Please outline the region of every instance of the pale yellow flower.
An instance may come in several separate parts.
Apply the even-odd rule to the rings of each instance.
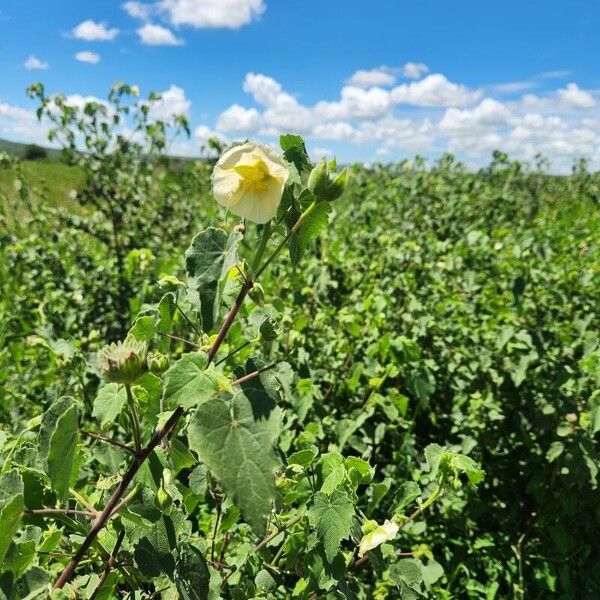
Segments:
[[[266,223],[276,215],[289,174],[289,167],[277,153],[267,146],[248,142],[242,145],[235,146],[225,152],[214,167],[212,178],[213,195],[219,204],[227,208],[234,214],[260,224]]]
[[[374,521],[368,521],[365,528],[366,530],[366,535],[364,535],[360,542],[358,556],[362,557],[369,551],[394,538],[399,530],[399,526],[395,523],[386,519],[383,525],[379,525]]]

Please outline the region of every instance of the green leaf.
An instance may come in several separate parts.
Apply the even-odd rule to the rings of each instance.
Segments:
[[[133,336],[136,340],[148,342],[154,337],[155,331],[156,316],[154,315],[145,315],[137,317],[131,329],[129,330],[128,335]]]
[[[274,444],[279,433],[280,414],[273,401],[263,398],[259,402],[255,396],[249,397],[238,391],[231,399],[220,397],[206,401],[198,407],[188,427],[188,436],[190,448],[199,454],[201,459],[220,481],[225,491],[240,509],[246,521],[259,533],[264,532],[266,516],[270,511],[275,492],[275,479],[274,472],[278,464],[274,450]]]
[[[318,471],[323,482],[321,487],[321,491],[326,494],[330,494],[341,485],[345,478],[347,473],[343,456],[338,452],[331,452],[323,455],[319,461],[318,466]]]
[[[285,159],[296,167],[299,173],[308,172],[313,168],[307,152],[303,138],[298,135],[288,134],[280,135],[280,147],[282,148]]]
[[[203,331],[209,332],[213,327],[221,306],[222,282],[231,268],[238,262],[237,248],[243,236],[239,231],[235,230],[229,235],[222,229],[210,227],[195,236],[185,254],[189,289],[189,299],[193,306],[198,310],[202,320]]]
[[[24,509],[24,487],[22,478],[15,469],[6,473],[0,477],[0,568],[4,561],[4,559],[13,537],[17,531],[20,525]]]
[[[412,481],[404,482],[400,487],[398,492],[396,496],[396,510],[401,510],[408,505],[418,498],[421,494],[421,490],[418,484]]]
[[[125,387],[115,383],[109,383],[100,388],[94,401],[92,417],[99,419],[102,429],[115,421],[121,413],[127,401]]]
[[[39,454],[51,482],[52,487],[60,499],[66,500],[75,462],[75,457],[79,426],[78,421],[79,417],[77,404],[71,397],[62,397],[57,400],[43,416],[40,428],[39,445]]]
[[[329,217],[332,210],[331,205],[327,202],[319,202],[307,218],[298,231],[296,235],[291,238],[289,244],[289,251],[292,264],[296,265],[301,259],[312,241],[318,237],[319,233],[329,225]]]
[[[202,553],[196,548],[190,544],[186,543],[179,546],[179,555],[177,560],[173,579],[175,583],[180,600],[216,600],[220,598],[219,587],[217,578],[213,576],[211,581],[211,571]]]
[[[208,356],[203,352],[193,352],[184,355],[166,371],[163,397],[165,409],[174,409],[178,406],[182,406],[187,409],[197,406],[214,396],[217,392],[231,389],[229,380],[220,373],[216,371],[213,365],[208,368]]]
[[[171,576],[175,568],[175,560],[173,555],[173,551],[177,546],[177,538],[175,526],[170,516],[164,515],[160,515],[159,519],[153,523],[151,527],[137,543],[134,550],[134,559],[141,573],[149,577],[157,577],[162,573]]]
[[[336,490],[329,496],[321,491],[315,495],[313,507],[308,512],[309,523],[316,529],[317,535],[323,545],[326,558],[329,563],[333,562],[339,550],[341,541],[349,537],[354,515],[354,505],[348,494],[342,490]]]
[[[403,559],[390,566],[390,579],[400,587],[401,598],[415,598],[421,594],[421,583],[423,580],[423,575],[419,563],[413,559]]]

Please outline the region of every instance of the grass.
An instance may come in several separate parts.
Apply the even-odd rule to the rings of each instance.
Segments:
[[[75,207],[70,197],[70,191],[80,189],[83,183],[83,172],[79,167],[49,160],[42,160],[38,161],[26,161],[22,163],[24,176],[29,182],[34,191],[33,196],[34,203],[37,198],[45,198],[58,205],[68,208]],[[15,186],[17,174],[14,170],[0,170],[0,200],[13,204],[17,197]]]

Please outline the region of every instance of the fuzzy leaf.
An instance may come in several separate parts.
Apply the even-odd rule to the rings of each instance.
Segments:
[[[15,469],[6,473],[0,477],[0,567],[2,567],[4,558],[14,536],[20,525],[24,508],[24,487],[22,478]]]
[[[341,541],[349,537],[354,513],[354,505],[348,494],[342,490],[336,490],[329,496],[321,492],[317,493],[314,498],[314,504],[308,514],[309,522],[316,530],[318,538],[322,541],[327,561],[332,563],[339,550]]]

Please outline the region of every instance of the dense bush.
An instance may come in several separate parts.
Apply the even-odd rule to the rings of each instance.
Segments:
[[[39,146],[35,144],[30,144],[25,147],[23,154],[23,158],[26,160],[39,160],[44,159],[48,157],[48,153],[46,149]]]
[[[324,202],[295,232],[291,229],[322,188],[308,182],[311,164],[298,137],[284,136],[281,147],[294,172],[273,225],[257,226],[226,216],[215,230],[219,218],[208,192],[209,165],[195,164],[173,171],[146,160],[141,144],[135,162],[144,186],[141,193],[122,170],[125,148],[99,156],[77,198],[88,198],[76,219],[38,199],[33,207],[23,176],[20,189],[28,216],[22,221],[5,214],[1,248],[0,353],[2,481],[0,485],[0,520],[11,503],[25,502],[26,515],[12,542],[0,540],[4,561],[0,590],[7,598],[32,597],[60,574],[90,528],[88,516],[35,514],[34,509],[101,510],[125,473],[135,438],[126,407],[136,405],[144,443],[181,404],[187,411],[176,433],[153,452],[124,496],[128,501],[100,534],[70,585],[72,597],[113,597],[113,588],[142,597],[223,598],[549,598],[596,598],[600,592],[598,539],[600,532],[597,435],[600,430],[600,340],[598,336],[600,291],[599,178],[580,164],[571,177],[551,176],[496,154],[489,168],[471,174],[449,156],[429,168],[420,160],[387,166],[353,167],[345,195],[331,204]],[[106,341],[122,339],[129,329],[130,337],[150,345],[152,370],[129,387],[114,383],[100,384],[97,351]],[[114,245],[94,239],[114,220],[96,204],[111,203],[115,193],[136,212],[121,221],[127,252],[121,266]],[[218,424],[233,405],[243,430],[262,442],[252,449]],[[254,286],[258,261],[285,240],[290,259],[272,260]],[[248,286],[226,336],[219,341],[220,323],[244,288]],[[67,475],[50,457],[57,452],[73,461]],[[272,468],[277,474],[273,511],[269,512],[270,478]],[[99,590],[110,552],[116,547],[115,562]],[[251,375],[260,372],[231,395],[231,382]],[[207,371],[205,356],[216,346],[219,352]],[[129,446],[124,451],[98,439],[98,435]],[[474,494],[470,484],[481,481],[480,462],[487,475]],[[92,156],[73,153],[75,160],[90,161]],[[201,231],[183,256],[194,231]]]

